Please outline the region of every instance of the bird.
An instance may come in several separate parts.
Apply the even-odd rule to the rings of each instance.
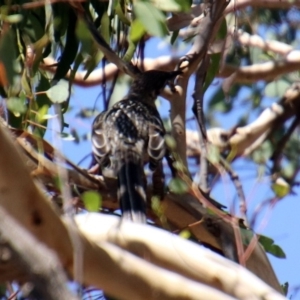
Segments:
[[[146,223],[146,183],[144,169],[145,163],[149,163],[149,169],[154,172],[161,162],[166,152],[166,147],[164,138],[165,134],[164,126],[157,109],[155,105],[155,101],[157,97],[168,84],[174,93],[174,79],[183,72],[179,70],[169,72],[165,71],[151,70],[150,71],[140,72],[133,81],[126,96],[107,110],[100,113],[95,119],[92,126],[92,151],[95,158],[99,165],[103,175],[109,177],[117,177],[118,185],[118,190],[117,194],[122,214],[122,219],[128,220],[139,223]]]

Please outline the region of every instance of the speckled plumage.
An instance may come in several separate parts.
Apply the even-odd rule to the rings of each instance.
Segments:
[[[144,163],[149,162],[150,169],[154,170],[157,165],[161,161],[165,154],[164,127],[154,102],[157,96],[169,81],[175,78],[180,72],[148,71],[140,75],[132,84],[128,94],[120,101],[111,107],[109,110],[98,115],[94,121],[92,133],[92,141],[93,153],[101,167],[103,174],[109,176],[118,177],[118,196],[123,216],[134,221],[141,222],[146,222],[146,197],[144,179]]]

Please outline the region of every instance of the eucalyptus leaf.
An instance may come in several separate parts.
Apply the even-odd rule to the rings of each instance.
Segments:
[[[145,29],[142,23],[139,19],[137,19],[132,22],[130,33],[130,37],[129,35],[131,41],[135,42],[139,41],[145,33]]]
[[[205,92],[212,82],[216,76],[216,75],[219,71],[219,66],[221,58],[221,54],[219,53],[215,53],[217,54],[212,54],[210,57],[210,64],[205,80],[205,82],[203,90]]]
[[[186,12],[190,10],[191,9],[191,5],[190,1],[186,0],[162,0],[164,1],[158,0],[152,0],[153,5],[157,7],[159,9],[168,12]]]
[[[134,11],[137,17],[149,34],[154,35],[152,36],[164,37],[168,32],[166,24],[166,19],[163,13],[155,7],[150,3],[148,2],[139,1],[135,3],[134,7]]]
[[[265,96],[272,97],[279,97],[283,96],[286,90],[290,87],[290,83],[287,81],[283,79],[280,80],[271,82],[265,86]]]
[[[20,14],[15,14],[11,15],[5,16],[5,18],[3,18],[5,22],[7,22],[11,24],[15,24],[21,22],[23,20],[23,16]]]
[[[68,99],[69,95],[69,89],[68,82],[63,80],[62,79],[59,83],[53,86],[48,90],[47,89],[46,94],[48,97],[52,102],[53,103],[62,103],[66,101]]]
[[[170,191],[176,194],[183,194],[187,192],[189,188],[188,187],[188,186],[182,179],[178,178],[174,178],[170,181],[169,186]]]
[[[17,116],[26,112],[27,108],[25,103],[25,99],[23,99],[15,97],[12,97],[7,100],[7,108],[13,113]]]
[[[75,139],[75,137],[71,134],[65,133],[61,133],[61,138],[66,141],[74,141]]]
[[[13,85],[14,79],[14,77],[16,74],[14,63],[16,59],[16,50],[15,35],[13,30],[12,29],[8,29],[7,31],[2,32],[1,38],[0,41],[0,86],[2,86]]]
[[[289,184],[282,178],[280,177],[281,178],[277,178],[275,182],[272,185],[272,189],[277,197],[282,198],[289,194],[291,190],[291,188]]]
[[[169,149],[174,150],[175,150],[176,146],[176,142],[175,140],[171,135],[167,134],[165,135],[165,139],[166,145],[167,145]]]
[[[67,31],[65,47],[63,48],[61,58],[56,69],[56,71],[53,79],[55,80],[59,80],[63,78],[67,73],[70,69],[71,64],[73,64],[78,51],[79,43],[76,36],[76,29],[77,17],[73,10],[71,9],[68,14],[69,20]]]
[[[281,247],[275,244],[274,245],[274,240],[266,236],[262,235],[259,236],[259,241],[262,246],[264,247],[265,251],[273,255],[278,258],[286,258],[286,256],[284,252],[281,248]]]
[[[81,196],[82,199],[84,203],[85,207],[88,211],[97,212],[98,212],[100,207],[101,207],[102,202],[102,198],[100,194],[98,192],[94,191],[85,191]]]
[[[164,1],[158,0],[152,0],[153,5],[159,9],[160,10],[166,11],[169,12],[178,12],[182,10],[181,6],[180,5],[177,1],[173,0],[162,0]]]
[[[285,283],[281,285],[282,288],[285,296],[287,296],[289,288],[289,282],[285,282]]]
[[[191,236],[191,232],[190,231],[185,229],[186,230],[182,230],[179,234],[180,237],[185,239],[189,239]]]

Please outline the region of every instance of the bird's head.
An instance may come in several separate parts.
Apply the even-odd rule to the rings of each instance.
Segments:
[[[160,94],[166,85],[171,85],[173,82],[176,76],[182,74],[181,70],[166,72],[167,71],[150,70],[139,74],[134,80],[130,88],[130,93],[145,95],[154,97],[154,98]]]

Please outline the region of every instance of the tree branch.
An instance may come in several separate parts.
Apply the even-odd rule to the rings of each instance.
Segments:
[[[9,244],[8,248],[13,252],[14,259],[17,259],[18,264],[17,269],[20,269],[24,271],[28,274],[28,280],[34,284],[33,289],[33,294],[40,299],[51,300],[63,300],[67,299],[74,300],[79,299],[68,290],[66,286],[67,282],[67,278],[55,253],[39,242],[26,230],[17,223],[4,209],[0,207],[0,218],[1,238],[6,240]]]
[[[242,127],[236,127],[232,130],[226,130],[219,128],[213,128],[207,130],[208,139],[211,143],[220,148],[221,151],[225,149],[231,148],[233,157],[247,156],[263,143],[276,128],[282,127],[285,122],[290,118],[293,117],[300,107],[300,85],[295,83],[285,92],[285,94],[278,103],[273,103],[270,107],[265,109],[254,122]],[[198,157],[200,154],[199,140],[198,133],[193,131],[187,130],[187,138],[188,144],[187,155],[190,157]]]
[[[237,30],[233,27],[229,28],[228,33],[233,40],[237,41],[244,46],[255,47],[259,48],[265,51],[272,51],[279,54],[284,55],[286,55],[293,51],[293,47],[285,43],[274,40],[266,40],[256,34],[252,35],[249,34],[241,29]]]
[[[85,215],[80,215],[76,216],[76,221],[80,229],[85,235],[98,244],[107,241],[125,249],[140,257],[144,258],[154,264],[185,276],[191,279],[215,288],[238,299],[248,299],[252,297],[268,299],[285,299],[271,289],[264,283],[240,265],[234,263],[214,253],[187,240],[182,239],[175,235],[153,227],[141,225],[136,226],[130,222],[124,222],[120,227],[118,219],[112,216],[105,216],[98,214],[92,213]],[[207,297],[203,296],[203,299],[212,299]]]
[[[234,75],[234,79],[231,83],[252,83],[261,80],[270,81],[281,75],[299,70],[300,66],[300,50],[293,50],[286,55],[285,58],[278,60],[270,61],[249,66],[237,67],[226,64],[219,72],[218,77],[228,77]]]
[[[262,1],[258,0],[236,0],[238,1],[234,1],[229,4],[225,11],[226,14],[240,10],[245,8],[249,6],[254,7],[262,7],[266,9],[268,8],[271,9],[288,9],[294,7],[300,7],[300,1],[298,0],[291,2],[288,0],[282,0],[284,1],[278,0],[266,0]]]
[[[108,63],[104,69],[100,68],[91,72],[88,78],[84,80],[87,71],[77,71],[74,78],[73,83],[80,86],[85,87],[93,86],[97,85],[102,84],[104,80],[109,81],[113,79],[119,70],[117,66],[112,63]],[[155,59],[150,58],[146,58],[142,61],[138,59],[134,61],[139,68],[144,67],[145,71],[153,69],[159,70],[172,71],[176,66],[179,61],[179,57],[166,56],[162,56]],[[44,63],[40,65],[40,67],[55,74],[57,61],[50,57],[44,58]],[[65,77],[70,79],[71,72],[70,70]]]

